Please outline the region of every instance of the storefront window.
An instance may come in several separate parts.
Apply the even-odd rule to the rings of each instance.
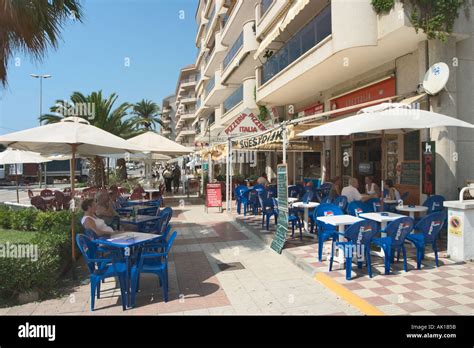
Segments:
[[[419,161],[420,159],[420,132],[418,131],[414,131],[404,135],[404,161]]]
[[[321,153],[319,152],[308,152],[303,154],[303,174],[305,178],[320,178],[321,176]]]

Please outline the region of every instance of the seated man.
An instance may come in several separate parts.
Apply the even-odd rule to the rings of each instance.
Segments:
[[[81,207],[84,212],[84,215],[81,220],[81,223],[85,229],[89,229],[94,231],[98,236],[103,236],[107,237],[115,233],[113,229],[105,223],[105,221],[96,216],[96,212],[97,206],[93,199],[87,199],[82,202]]]
[[[355,178],[350,178],[349,181],[349,185],[343,188],[341,194],[342,196],[346,196],[348,200],[348,204],[354,201],[365,201],[371,198],[370,196],[362,196],[358,190],[358,185],[359,187],[358,180]]]

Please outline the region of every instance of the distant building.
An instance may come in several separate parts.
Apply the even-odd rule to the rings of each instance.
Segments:
[[[164,124],[167,128],[161,127],[160,134],[174,141],[176,137],[175,127],[176,121],[176,97],[174,94],[163,99],[162,104],[162,112],[161,119]]]

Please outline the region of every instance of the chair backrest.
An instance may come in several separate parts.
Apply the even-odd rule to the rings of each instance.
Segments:
[[[432,242],[435,240],[442,229],[445,221],[446,215],[444,211],[440,212],[435,212],[428,215],[423,218],[416,224],[415,229],[423,233],[426,242]]]
[[[332,203],[335,205],[336,205],[343,211],[347,210],[346,209],[348,204],[348,200],[346,196],[337,196]]]
[[[299,188],[296,186],[291,186],[289,187],[288,188],[288,197],[297,198],[299,194]]]
[[[77,235],[76,236],[76,242],[84,258],[90,272],[90,273],[94,273],[95,271],[95,262],[89,260],[97,258],[96,257],[97,249],[97,247],[92,241],[89,237],[83,234],[79,234]]]
[[[278,204],[278,200],[275,198],[271,198],[272,204],[273,202],[273,207],[274,211],[278,214],[279,213]]]
[[[268,191],[264,189],[263,190],[259,190],[257,191],[257,195],[259,203],[262,208],[264,207],[264,202],[268,197]]]
[[[326,182],[322,184],[319,189],[321,192],[323,198],[324,198],[329,195],[333,184],[330,182]]]
[[[234,191],[235,197],[240,197],[244,191],[248,190],[246,186],[242,185],[238,185],[235,189]]]
[[[365,213],[372,212],[372,209],[367,205],[362,202],[358,201],[354,201],[350,203],[349,203],[347,208],[347,212],[351,215],[356,216],[358,217],[360,213]]]
[[[365,204],[369,206],[372,212],[380,212],[381,210],[381,203],[379,198],[373,198],[366,201]]]
[[[171,207],[167,207],[163,209],[160,214],[160,219],[161,227],[159,233],[159,234],[163,234],[166,229],[167,228],[172,217],[173,211]]]
[[[303,203],[307,203],[311,201],[313,199],[314,195],[314,191],[312,189],[310,190],[306,190],[306,191],[301,199]]]
[[[333,203],[333,201],[330,196],[327,196],[323,198],[320,200],[321,205],[322,204],[329,204]]]
[[[53,191],[48,189],[45,189],[41,191],[40,194],[41,197],[48,197],[53,196]]]
[[[428,214],[435,212],[442,211],[444,208],[443,204],[445,200],[444,196],[438,195],[433,195],[428,198],[423,204],[424,206],[428,208]]]
[[[85,235],[90,239],[92,240],[97,239],[99,238],[95,231],[94,231],[91,229],[84,229],[84,235]]]
[[[298,189],[298,196],[301,197],[302,197],[305,192],[305,187],[301,184],[296,184],[296,188]]]
[[[166,255],[166,260],[168,257],[168,255],[173,245],[175,239],[177,235],[177,233],[175,230],[170,237],[167,243],[165,251]]]
[[[406,237],[413,231],[414,221],[411,217],[404,217],[393,221],[388,224],[385,230],[387,236],[391,238],[393,247],[397,247],[401,246],[404,242]]]
[[[277,197],[277,187],[276,185],[273,185],[269,186],[267,190],[268,190],[269,195],[272,195],[272,197]]]
[[[373,237],[378,233],[379,228],[377,222],[370,220],[363,220],[353,224],[348,228],[346,229],[344,234],[347,239],[358,245],[363,245],[368,246]]]
[[[324,203],[320,205],[315,209],[314,213],[316,217],[330,216],[333,215],[341,215],[345,214],[343,212],[337,205],[328,203]]]
[[[253,189],[257,190],[260,189],[265,189],[265,186],[261,184],[258,184],[254,185]]]
[[[31,205],[40,210],[45,211],[47,210],[47,207],[45,202],[41,196],[35,196],[31,198]]]

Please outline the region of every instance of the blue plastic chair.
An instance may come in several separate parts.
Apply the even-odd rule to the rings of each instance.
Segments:
[[[360,213],[367,213],[372,212],[372,209],[366,204],[360,201],[354,201],[350,203],[349,203],[347,207],[347,212],[351,215],[358,217]]]
[[[302,223],[295,209],[289,209],[288,214],[288,223],[291,223],[292,231],[292,235],[290,236],[294,238],[295,226],[297,223],[299,228],[300,234],[300,240],[302,240]],[[272,198],[274,208],[273,208],[276,214],[275,217],[275,223],[277,223],[277,220],[279,216],[278,201],[274,198]],[[267,219],[267,231],[269,228],[269,219]]]
[[[100,257],[98,254],[98,248],[89,237],[83,234],[78,234],[76,237],[76,242],[86,262],[90,275],[91,298],[90,309],[94,312],[95,298],[100,299],[100,285],[103,280],[107,278],[116,277],[119,279],[123,311],[126,309],[126,294],[125,296],[126,272],[127,268],[125,263],[120,257],[118,252],[111,252],[109,258]]]
[[[322,259],[323,246],[324,242],[332,238],[332,245],[338,240],[339,235],[336,227],[332,225],[326,224],[316,219],[319,217],[334,215],[344,215],[343,211],[335,204],[322,204],[314,210],[312,220],[315,221],[318,228],[318,258],[321,263]]]
[[[402,201],[406,202],[406,200],[407,200],[409,196],[409,192],[407,192],[409,191],[405,192],[400,196],[402,197],[400,197]]]
[[[297,186],[293,185],[288,187],[288,197],[297,198],[298,198],[300,190],[299,189]]]
[[[436,267],[439,267],[438,258],[438,252],[436,242],[438,236],[443,227],[446,217],[444,212],[435,212],[428,215],[423,218],[416,224],[414,228],[418,233],[408,235],[406,239],[414,244],[416,249],[417,269],[421,269],[421,262],[424,257],[425,244],[431,244],[433,250],[435,255],[435,259]]]
[[[321,192],[322,196],[323,199],[328,196],[329,196],[330,192],[332,188],[333,184],[329,182],[325,182],[327,183],[323,183],[319,188],[320,192]]]
[[[427,214],[432,214],[430,213],[442,211],[444,210],[443,202],[444,204],[445,199],[443,196],[439,195],[433,195],[428,198],[427,198],[423,204],[426,208],[427,206],[428,210]]]
[[[397,261],[399,261],[400,251],[402,251],[404,260],[404,271],[407,272],[407,262],[406,249],[404,243],[406,238],[413,230],[414,220],[409,217],[403,217],[389,223],[385,229],[386,237],[376,238],[372,239],[372,243],[382,248],[384,255],[385,274],[390,274],[390,266],[393,262],[395,250],[397,253]]]
[[[237,213],[240,214],[241,212],[241,205],[244,204],[244,210],[247,204],[243,202],[243,192],[249,191],[247,190],[249,189],[245,186],[243,185],[239,185],[235,188],[234,193],[234,194],[236,201],[237,209]]]
[[[268,191],[259,191],[258,194],[259,204],[261,208],[262,216],[262,227],[263,229],[265,223],[265,219],[267,219],[271,218],[271,216],[275,215],[273,204],[273,200],[272,199],[268,197]]]
[[[320,203],[323,204],[329,204],[333,203],[333,201],[331,197],[330,196],[326,196],[326,197],[320,199]]]
[[[348,203],[348,200],[346,196],[339,196],[335,198],[332,203],[335,205],[337,205],[343,212],[346,211]]]
[[[370,207],[372,213],[373,212],[381,212],[382,210],[382,206],[379,198],[373,198],[366,201],[365,204]]]
[[[150,222],[146,223],[140,225],[140,232],[145,233],[163,234],[163,233],[167,227],[168,226],[173,214],[173,211],[171,207],[167,207],[160,211],[159,219],[155,221]]]
[[[137,265],[132,267],[131,274],[132,293],[131,300],[132,306],[135,306],[136,298],[136,293],[139,289],[139,280],[141,273],[149,273],[157,275],[160,279],[160,283],[163,289],[164,302],[168,302],[168,259],[171,248],[177,235],[177,231],[174,231],[168,241],[164,252],[160,253],[156,253],[152,248],[145,247],[143,253],[141,254]]]
[[[298,198],[301,198],[304,194],[306,191],[305,192],[305,187],[301,184],[296,184],[296,187],[298,191]]]
[[[314,196],[314,191],[311,189],[307,189],[303,196],[302,196],[301,200],[303,203],[307,203],[311,201],[313,201],[312,200]]]
[[[378,226],[375,221],[367,220],[363,220],[353,224],[345,230],[344,237],[349,240],[346,242],[335,242],[336,247],[343,250],[346,261],[346,280],[351,280],[352,262],[352,254],[355,249],[357,256],[357,265],[359,269],[362,268],[362,261],[358,261],[361,256],[361,252],[365,255],[366,263],[368,269],[369,277],[372,278],[372,274],[370,249],[370,245],[373,238],[378,232]],[[330,260],[329,271],[332,271],[333,260],[334,256],[334,247],[331,251],[331,256]]]
[[[278,194],[277,193],[277,187],[276,185],[272,185],[268,187],[268,190],[269,198],[276,198]]]

